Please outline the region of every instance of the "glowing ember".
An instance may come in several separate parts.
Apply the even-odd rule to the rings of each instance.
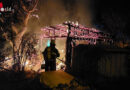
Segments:
[[[29,63],[29,61],[26,61],[25,65],[28,65]]]
[[[105,42],[110,41],[112,42],[112,40],[109,34],[101,31],[97,29],[93,28],[88,28],[82,25],[77,22],[76,23],[68,21],[68,22],[66,21],[65,23],[54,26],[46,27],[41,29],[43,32],[41,36],[43,38],[66,38],[69,32],[68,27],[69,24],[71,28],[70,33],[70,37],[72,37],[74,39],[78,39],[85,40],[90,42],[90,44],[96,44],[99,39]]]

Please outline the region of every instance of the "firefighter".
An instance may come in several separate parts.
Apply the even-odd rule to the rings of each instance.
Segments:
[[[55,40],[51,40],[50,46],[45,48],[44,52],[43,53],[44,58],[45,62],[45,71],[55,71],[56,69],[56,58],[60,56],[59,52],[58,51],[55,47]]]

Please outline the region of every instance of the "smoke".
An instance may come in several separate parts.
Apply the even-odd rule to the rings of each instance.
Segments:
[[[40,0],[38,6],[38,11],[36,12],[39,16],[39,19],[38,19],[35,17],[31,18],[30,22],[29,23],[29,28],[31,31],[35,31],[37,32],[38,30],[38,33],[41,27],[53,25],[60,24],[66,21],[72,21],[76,22],[77,21],[82,24],[88,27],[91,27],[92,25],[91,21],[92,21],[90,6],[90,1],[88,0]]]

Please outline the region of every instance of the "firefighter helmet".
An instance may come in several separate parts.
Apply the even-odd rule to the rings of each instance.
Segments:
[[[55,40],[51,40],[51,44],[54,44],[55,46]]]

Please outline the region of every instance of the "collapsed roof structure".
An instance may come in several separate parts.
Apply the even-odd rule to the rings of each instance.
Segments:
[[[41,36],[42,40],[44,38],[53,38],[51,39],[60,38],[65,38],[70,37],[74,40],[83,40],[87,41],[91,44],[97,44],[98,41],[101,41],[109,43],[113,41],[109,33],[106,33],[95,28],[89,28],[82,25],[77,22],[76,23],[68,21],[67,23],[67,21],[62,24],[57,25],[53,26],[46,27],[41,29],[43,32]]]

